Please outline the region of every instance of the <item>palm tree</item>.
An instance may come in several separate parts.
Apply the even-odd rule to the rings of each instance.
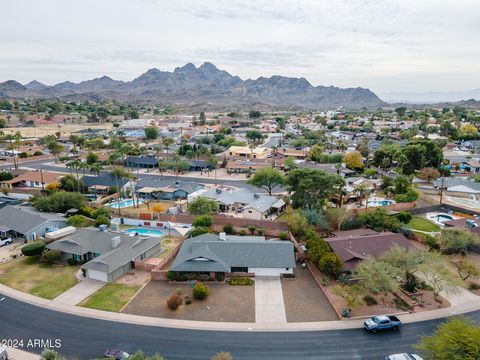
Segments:
[[[207,160],[207,163],[210,169],[214,169],[215,181],[215,186],[217,186],[217,172],[218,162],[215,156],[214,155],[210,155]]]
[[[75,159],[72,161],[73,167],[74,170],[75,168],[76,172],[77,188],[78,192],[80,192],[79,175],[79,171],[82,165],[81,166],[82,162],[80,159]]]
[[[94,180],[95,196],[95,200],[97,200],[97,178],[99,174],[103,171],[103,166],[99,163],[98,162],[90,165],[89,168],[90,172],[94,175]]]
[[[370,192],[370,188],[364,183],[361,183],[354,188],[354,192],[358,194],[360,198],[360,205],[362,205],[362,201],[364,197],[366,197],[366,201],[365,212],[367,211],[368,207],[368,196]]]

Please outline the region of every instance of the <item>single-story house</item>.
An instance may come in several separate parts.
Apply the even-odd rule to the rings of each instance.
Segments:
[[[335,232],[333,237],[325,238],[325,240],[331,249],[344,263],[342,271],[349,272],[354,271],[357,265],[363,260],[370,256],[377,258],[394,246],[398,246],[407,249],[414,247],[403,234],[388,232],[383,232],[379,233],[369,229],[355,229],[357,230]]]
[[[189,162],[190,166],[189,171],[202,171],[209,170],[213,167],[205,160],[190,160]]]
[[[60,250],[64,259],[72,258],[80,262],[84,262],[81,268],[85,270],[85,274],[87,278],[108,282],[112,282],[135,267],[135,261],[141,261],[160,252],[161,250],[160,239],[152,237],[141,237],[109,232],[91,228],[82,228],[77,230],[73,233],[51,243],[47,245],[48,250]]]
[[[463,169],[468,172],[479,173],[480,171],[480,159],[476,158],[477,159],[472,159],[466,160],[462,162]]]
[[[54,183],[58,183],[59,178],[63,176],[62,174],[38,170],[40,171],[28,171],[12,179],[1,182],[0,185],[3,188],[29,188],[42,189],[48,184]]]
[[[87,188],[95,188],[95,186],[101,186],[110,188],[111,187],[115,187],[119,186],[120,190],[126,191],[125,190],[130,187],[130,181],[126,178],[117,178],[105,172],[97,176],[93,175],[87,175],[82,177],[81,180]]]
[[[455,178],[436,179],[433,186],[439,189],[443,188],[446,192],[450,192],[460,194],[458,195],[465,194],[480,194],[480,183],[478,183],[473,180],[467,179],[469,178],[453,177]]]
[[[50,214],[38,212],[31,208],[23,206],[16,206],[6,205],[0,209],[0,226],[10,234],[15,237],[23,237],[28,240],[34,240],[39,236],[43,237],[48,230],[62,228],[66,226],[66,219],[55,214]]]
[[[232,157],[245,157],[250,158],[263,159],[267,157],[269,153],[268,149],[264,147],[259,147],[251,148],[247,146],[231,146],[227,151],[228,155]]]
[[[165,179],[155,178],[148,178],[144,179],[140,179],[136,185],[137,195],[141,198],[163,200],[169,200],[186,199],[189,194],[204,188],[204,186],[197,183],[186,181],[187,182],[177,181],[173,181]]]
[[[154,156],[150,156],[146,155],[148,156],[131,156],[127,157],[125,161],[125,165],[126,167],[137,168],[148,168],[152,169],[158,167],[158,161],[156,157]]]
[[[207,233],[184,241],[171,267],[171,271],[182,273],[194,273],[215,276],[216,274],[227,275],[234,273],[250,274],[254,276],[279,276],[283,274],[293,274],[296,266],[293,245],[290,241],[267,240],[262,236],[234,236],[223,233],[217,234]]]
[[[286,204],[283,199],[276,196],[272,196],[256,193],[246,188],[242,188],[233,190],[228,188],[223,188],[217,187],[195,193],[195,197],[204,197],[218,202],[220,212],[233,212],[241,213],[243,218],[261,220],[270,217],[275,217],[279,215],[284,211]],[[193,197],[189,197],[189,201],[193,201]]]
[[[264,160],[256,159],[229,159],[226,166],[227,172],[232,173],[252,173],[259,169],[267,167],[271,167],[275,165],[276,159],[262,159]]]

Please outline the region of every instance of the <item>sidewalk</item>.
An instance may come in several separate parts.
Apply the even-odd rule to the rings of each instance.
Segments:
[[[6,347],[7,352],[9,356],[9,360],[39,360],[41,356],[16,348]]]
[[[37,306],[74,315],[82,316],[111,321],[141,325],[197,330],[242,331],[317,331],[351,329],[359,328],[363,328],[363,319],[357,319],[315,322],[291,323],[245,323],[193,321],[157,318],[102,311],[58,303],[31,295],[8,287],[4,285],[0,284],[0,293],[5,296]],[[403,323],[411,323],[442,318],[480,310],[480,297],[476,297],[474,301],[451,307],[442,309],[402,315],[401,319]]]

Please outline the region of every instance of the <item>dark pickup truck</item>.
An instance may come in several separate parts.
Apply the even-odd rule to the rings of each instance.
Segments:
[[[380,316],[375,316],[371,318],[364,321],[365,330],[375,333],[378,331],[391,329],[395,330],[399,330],[400,326],[402,325],[400,320],[395,316],[378,315]]]

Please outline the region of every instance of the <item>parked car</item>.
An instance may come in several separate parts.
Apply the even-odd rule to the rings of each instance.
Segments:
[[[385,359],[386,360],[423,360],[420,356],[416,354],[400,353],[399,354],[395,354],[387,356]]]
[[[110,349],[105,352],[103,357],[105,358],[119,360],[124,360],[129,358],[131,356],[127,353],[119,350],[112,349]]]
[[[8,245],[12,243],[12,241],[11,237],[3,237],[5,238],[0,238],[0,246]]]
[[[371,318],[364,321],[365,330],[375,333],[380,330],[389,330],[387,329],[399,330],[401,325],[401,321],[395,316],[378,315],[380,316],[375,316]]]

